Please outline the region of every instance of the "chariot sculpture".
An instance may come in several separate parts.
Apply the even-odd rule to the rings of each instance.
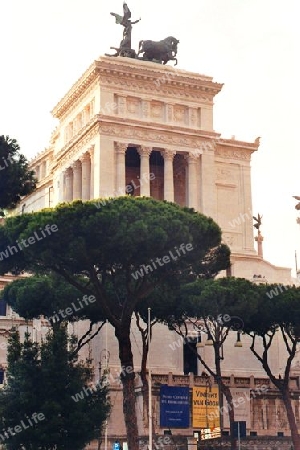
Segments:
[[[124,27],[123,34],[123,38],[118,48],[116,47],[109,47],[117,52],[114,54],[106,54],[106,56],[122,57],[126,57],[155,62],[162,64],[167,64],[168,61],[175,61],[175,65],[177,65],[177,46],[179,42],[174,36],[170,36],[160,41],[142,40],[139,43],[139,47],[138,52],[131,48],[131,40],[132,26],[140,21],[141,18],[131,22],[131,12],[126,2],[123,2],[123,14],[122,16],[112,12],[110,14],[115,17],[116,23],[121,25]]]

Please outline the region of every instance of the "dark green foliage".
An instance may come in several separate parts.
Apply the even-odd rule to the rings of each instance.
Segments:
[[[28,162],[24,155],[20,154],[20,148],[16,140],[2,135],[0,138],[0,209],[10,209],[15,207],[22,197],[27,195],[34,191],[36,187],[36,181],[33,171],[29,170]]]
[[[87,317],[94,322],[108,318],[114,326],[124,315],[124,305],[126,301],[126,320],[130,317],[136,305],[152,294],[156,288],[169,289],[186,282],[189,276],[208,276],[209,272],[215,274],[217,265],[219,271],[229,266],[229,248],[221,244],[221,230],[213,220],[191,210],[177,205],[148,198],[119,197],[107,203],[98,210],[93,203],[74,202],[70,205],[61,205],[57,209],[28,214],[8,219],[4,227],[0,227],[0,249],[4,250],[22,239],[27,239],[48,224],[56,224],[58,231],[42,240],[0,261],[0,273],[25,270],[50,275],[55,272],[84,295],[96,295],[97,303],[85,311]],[[148,273],[141,276],[133,277],[143,266],[173,253],[182,244],[191,244],[193,249],[166,264],[160,265]],[[24,315],[24,306],[20,310],[12,293],[7,301]],[[22,284],[22,290],[31,285],[37,281],[24,280]],[[44,283],[43,291],[48,289]],[[217,262],[221,254],[221,263]],[[14,289],[13,284],[8,290]]]
[[[126,196],[112,199],[98,208],[91,202],[76,201],[71,204],[63,204],[52,210],[48,209],[37,213],[24,215],[7,219],[5,226],[0,227],[0,273],[27,271],[38,276],[13,283],[4,290],[4,298],[18,312],[27,317],[42,314],[50,314],[59,306],[68,306],[79,295],[94,295],[97,300],[82,311],[82,315],[93,323],[102,322],[107,319],[115,329],[115,334],[118,339],[120,362],[123,367],[134,367],[131,345],[131,320],[134,312],[147,303],[151,304],[158,292],[162,301],[168,292],[174,297],[176,291],[187,282],[198,277],[208,278],[229,266],[229,248],[221,244],[221,230],[213,220],[188,208],[183,208],[172,203],[157,201],[150,198],[135,198]],[[127,432],[128,447],[132,450],[137,449],[138,433],[135,406],[134,372],[122,374],[123,392],[123,409]],[[18,242],[27,240],[47,225],[58,227],[56,232],[12,254],[3,253]],[[66,292],[65,298],[61,300],[55,295],[56,277],[60,277],[57,286],[59,292]],[[164,257],[168,257],[168,262],[159,263]],[[39,298],[39,287],[44,299]],[[178,251],[184,245],[185,252]],[[151,267],[148,271],[142,270],[147,266]]]
[[[88,364],[84,367],[74,361],[70,361],[70,354],[67,349],[67,337],[65,328],[57,326],[53,334],[48,336],[46,342],[41,345],[32,342],[27,334],[22,344],[17,330],[12,332],[9,340],[8,357],[8,385],[0,392],[1,430],[7,430],[23,423],[28,426],[30,418],[33,425],[11,436],[9,432],[4,442],[8,450],[17,450],[23,448],[27,450],[53,450],[58,448],[64,450],[82,450],[89,441],[99,437],[100,431],[109,411],[109,407],[106,400],[106,387],[99,388],[88,395],[84,395],[76,403],[72,397],[81,392],[91,378],[92,372]],[[33,422],[32,415],[36,413],[43,414],[44,419]]]

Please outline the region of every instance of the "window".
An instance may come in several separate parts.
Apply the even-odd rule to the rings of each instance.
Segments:
[[[189,375],[187,374],[192,373],[197,376],[197,364],[198,360],[197,355],[197,338],[193,338],[189,337],[188,339],[188,343],[184,343],[183,348],[183,360],[184,366],[183,370],[185,375]]]

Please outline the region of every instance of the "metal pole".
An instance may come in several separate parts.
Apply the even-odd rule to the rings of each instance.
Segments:
[[[150,355],[150,345],[151,317],[151,308],[148,308],[148,371],[149,375],[148,384],[148,398],[149,396],[148,403],[148,408],[149,428],[149,450],[152,450],[152,383],[151,376]]]
[[[108,369],[108,335],[107,337],[108,331],[108,321],[106,318],[105,333],[105,342],[106,358],[106,362],[105,366],[106,372],[106,377],[108,374],[107,375]],[[108,422],[106,419],[105,426],[105,450],[109,449],[108,448]]]

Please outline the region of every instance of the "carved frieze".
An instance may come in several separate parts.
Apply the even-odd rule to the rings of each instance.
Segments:
[[[149,141],[153,143],[170,145],[178,147],[187,147],[191,151],[194,149],[200,148],[201,144],[200,140],[194,137],[190,136],[183,137],[182,135],[176,134],[177,135],[162,131],[160,132],[153,130],[145,129],[114,124],[104,124],[100,123],[100,131],[102,134],[109,135],[113,137],[117,137],[121,136],[127,140],[137,142],[138,140],[143,141]],[[164,145],[157,145],[157,147],[161,147]]]
[[[250,161],[251,157],[251,152],[247,151],[243,151],[231,149],[223,149],[217,148],[215,152],[215,157],[220,157],[226,159],[234,159]]]
[[[130,115],[138,115],[139,113],[140,104],[140,100],[136,98],[127,98],[127,110]]]
[[[174,106],[174,121],[180,124],[186,124],[187,122],[186,117],[187,119],[186,113],[187,115],[187,108],[183,106],[179,105],[175,105],[177,106]]]
[[[164,119],[163,110],[163,103],[159,102],[151,102],[150,111],[150,117],[156,120],[162,120]]]

